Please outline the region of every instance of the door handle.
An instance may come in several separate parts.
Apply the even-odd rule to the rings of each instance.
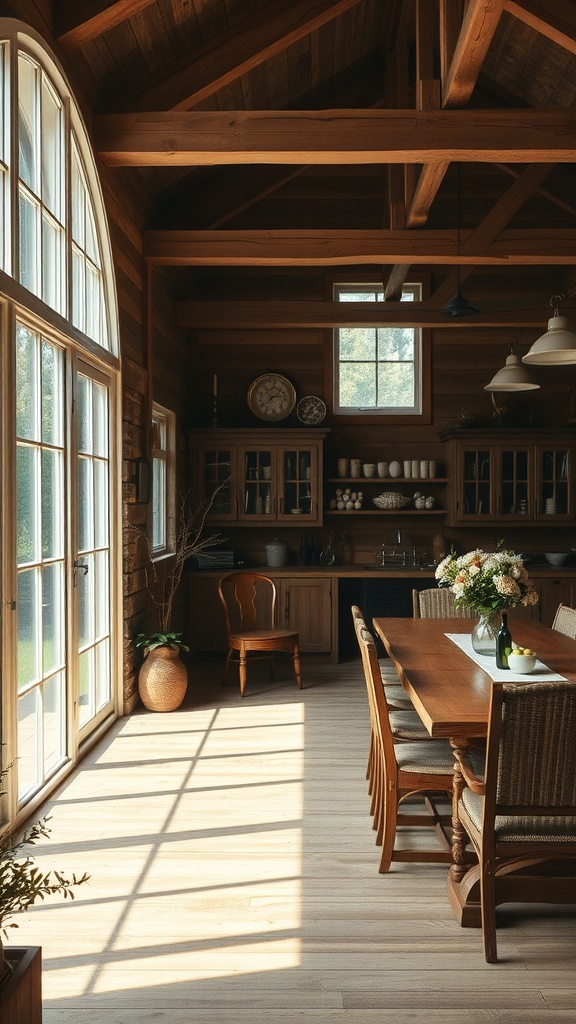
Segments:
[[[78,586],[78,570],[82,570],[85,577],[89,570],[89,566],[85,563],[78,560],[75,560],[73,564],[73,586],[76,587]]]

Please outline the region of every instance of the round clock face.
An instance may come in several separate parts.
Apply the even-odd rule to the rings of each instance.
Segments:
[[[281,420],[287,417],[294,407],[296,399],[295,389],[288,379],[281,375],[271,373],[259,376],[250,386],[247,398],[249,407],[255,415],[262,419],[273,421]]]
[[[322,399],[316,396],[306,396],[299,401],[297,407],[297,416],[300,421],[308,425],[316,425],[322,422],[326,415],[326,406]]]

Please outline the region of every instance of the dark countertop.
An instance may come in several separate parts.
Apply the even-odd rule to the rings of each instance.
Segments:
[[[290,577],[369,578],[393,578],[398,577],[402,579],[419,578],[435,579],[435,566],[422,567],[414,566],[367,568],[363,563],[346,565],[314,566],[288,565],[280,567],[260,566],[237,567],[236,572],[244,568],[248,571],[260,572],[271,577]],[[576,577],[576,565],[567,565],[556,567],[544,563],[527,566],[529,574],[535,579]],[[221,576],[236,570],[222,568],[214,569],[190,570],[189,575],[196,578],[202,576],[210,577]]]

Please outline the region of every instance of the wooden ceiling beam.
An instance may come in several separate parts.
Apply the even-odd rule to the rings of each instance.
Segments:
[[[455,230],[423,230],[416,233],[412,231],[289,230],[149,231],[145,233],[144,257],[153,265],[176,266],[312,266],[402,263],[416,263],[434,265],[530,265],[545,262],[557,264],[573,264],[576,247],[576,229],[509,230],[501,232],[497,240],[480,251],[471,251],[467,243],[471,232],[461,232],[460,245]]]
[[[105,32],[150,6],[155,0],[95,0],[69,0],[57,5],[56,33],[60,44],[70,51],[83,46]]]
[[[573,172],[561,166],[551,169],[551,180],[547,184],[536,189],[536,193],[573,216],[576,216],[576,200],[575,196],[576,182]],[[514,165],[509,165],[497,162],[496,167],[514,178],[518,178],[522,172]]]
[[[576,9],[573,0],[545,0],[505,0],[505,10],[509,13],[570,52],[576,55]]]
[[[263,163],[280,164],[318,164],[427,163],[431,161],[554,163],[576,162],[576,109],[548,109],[538,110],[460,110],[440,111],[372,110],[273,111],[209,111],[118,114],[97,115],[94,119],[97,152],[107,166],[186,166]]]
[[[284,329],[331,328],[340,326],[363,327],[385,322],[389,326],[405,327],[456,328],[462,330],[462,321],[427,308],[425,303],[351,303],[303,301],[225,302],[182,301],[177,304],[177,321],[179,327],[201,329],[257,330]],[[498,327],[537,328],[545,325],[549,312],[545,301],[542,308],[510,310],[473,315],[466,318],[466,328]]]
[[[362,0],[275,0],[250,16],[236,22],[227,30],[210,39],[201,49],[184,55],[149,77],[145,86],[130,90],[117,98],[113,109],[141,111],[160,110],[186,111],[255,68],[358,4]]]

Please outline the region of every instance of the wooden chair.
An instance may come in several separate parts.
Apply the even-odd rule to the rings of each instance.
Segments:
[[[455,600],[452,591],[446,588],[434,588],[420,591],[413,589],[412,593],[413,601],[413,618],[477,618],[477,614],[467,606],[455,607]]]
[[[382,680],[388,706],[397,710],[404,711],[408,711],[413,709],[413,704],[399,680],[394,666],[389,659],[380,659],[379,662]],[[361,609],[354,604],[351,608],[355,629],[357,620],[363,626],[367,628]]]
[[[226,660],[224,678],[226,679],[230,663],[237,659],[233,656],[238,653],[240,694],[244,695],[247,678],[247,662],[249,654],[268,655],[270,663],[270,674],[273,679],[273,654],[279,652],[291,653],[298,688],[302,688],[299,653],[299,635],[297,631],[280,629],[275,627],[277,591],[273,580],[260,573],[236,572],[227,575],[219,581],[218,592],[225,612],[228,637],[228,652]]]
[[[456,752],[465,780],[456,783],[455,801],[459,819],[471,840],[479,860],[480,870],[482,928],[485,958],[490,964],[497,961],[495,905],[510,899],[517,903],[530,896],[530,880],[517,878],[514,890],[505,894],[505,877],[499,885],[498,871],[516,859],[526,866],[529,857],[576,861],[576,683],[564,680],[559,682],[497,683],[492,684],[485,777],[479,776],[465,750]],[[544,880],[546,887],[542,901],[561,904],[576,902],[576,879],[572,864],[570,877],[561,877],[561,871]]]
[[[557,609],[552,626],[552,629],[572,638],[576,639],[576,609],[561,603]]]
[[[366,682],[372,735],[372,772],[373,786],[371,806],[377,843],[383,845],[379,868],[380,873],[388,873],[392,861],[451,863],[451,850],[445,828],[452,816],[439,814],[431,796],[432,791],[450,795],[452,788],[454,758],[449,743],[443,740],[430,740],[426,742],[395,743],[390,723],[389,712],[382,687],[376,648],[373,637],[365,627],[357,626],[357,630]],[[398,825],[434,827],[442,848],[437,850],[425,849],[394,849]],[[428,814],[401,813],[399,809],[404,800],[418,793],[423,795]]]

